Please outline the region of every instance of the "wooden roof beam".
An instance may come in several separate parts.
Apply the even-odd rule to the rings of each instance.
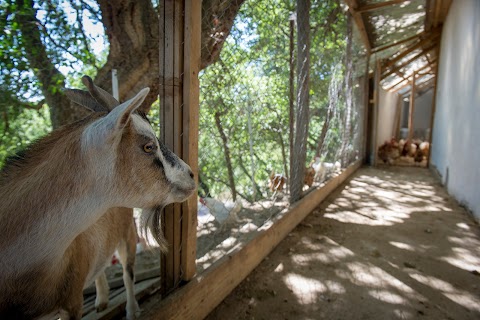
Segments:
[[[385,90],[389,91],[401,84],[405,81],[409,81],[408,79],[413,76],[413,71],[412,74],[409,75],[404,77],[405,78],[401,79],[394,84],[387,88]],[[424,70],[429,67],[432,69],[428,71],[432,71],[434,65],[433,65],[436,61],[437,60],[433,61],[432,60],[432,64],[427,63],[422,67],[414,71],[418,73]],[[396,91],[397,91],[404,87],[404,86],[400,88],[395,90]]]
[[[439,32],[434,32],[430,37],[422,39],[415,44],[409,48],[408,48],[394,58],[390,60],[387,60],[383,67],[387,68],[393,65],[400,60],[415,50],[427,44],[429,44],[429,42],[437,40],[440,34]]]
[[[418,54],[408,60],[400,65],[397,66],[393,68],[389,71],[382,75],[382,80],[384,79],[398,70],[402,69],[403,68],[419,58],[424,55],[435,47],[435,45],[433,45],[428,48],[424,50],[423,50]]]
[[[390,0],[392,1],[388,1],[380,3],[375,3],[367,5],[365,5],[356,9],[356,11],[360,13],[372,11],[376,10],[389,6],[402,3],[402,2],[406,2],[408,0]]]
[[[419,91],[424,90],[430,86],[431,84],[433,87],[435,77],[432,77],[432,78],[423,83],[419,85],[418,84],[417,90],[417,94],[418,92]],[[410,92],[412,91],[408,90],[401,94],[401,95],[403,99],[406,95],[412,93]],[[405,87],[398,89],[400,90],[409,85],[411,84],[409,82],[409,84],[404,86]]]
[[[358,28],[365,46],[367,50],[367,54],[371,53],[372,44],[369,38],[365,24],[361,13],[356,10],[358,6],[357,1],[358,0],[345,0],[345,2],[348,6],[350,12]]]
[[[412,41],[425,35],[425,32],[423,32],[410,37],[409,37],[399,41],[390,43],[390,44],[379,47],[377,47],[372,49],[372,53],[377,53],[388,49],[395,46],[408,42]]]
[[[412,84],[409,81],[408,83],[403,85],[399,88],[394,91],[399,91]],[[422,76],[416,77],[415,82],[416,83],[421,79],[426,76],[424,75],[420,75]],[[416,75],[416,72],[415,72],[411,75]],[[417,86],[423,85],[423,83],[419,85]],[[405,95],[405,93],[401,94],[404,95]],[[427,82],[429,81],[431,80],[427,80]],[[408,92],[410,91],[405,91]]]

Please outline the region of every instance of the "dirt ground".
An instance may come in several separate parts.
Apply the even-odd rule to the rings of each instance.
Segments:
[[[328,198],[305,219],[207,318],[208,320],[241,319],[446,319],[480,319],[480,229],[465,209],[448,196],[445,190],[428,170],[420,168],[384,167],[379,169],[361,168],[352,179]]]

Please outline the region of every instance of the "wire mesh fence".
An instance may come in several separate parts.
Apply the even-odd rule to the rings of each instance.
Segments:
[[[304,2],[307,12],[297,11],[295,1],[262,1],[245,1],[222,48],[218,61],[204,69],[200,74],[199,199],[197,255],[198,270],[202,270],[230,250],[254,236],[257,230],[288,205],[290,200],[290,186],[296,182],[301,197],[311,188],[320,185],[362,156],[364,143],[365,85],[366,52],[350,18],[337,0]],[[302,48],[304,39],[298,36],[296,20],[304,22],[308,12],[310,17],[308,24],[310,48],[299,55],[296,47]],[[305,92],[309,101],[302,117],[298,107],[305,99],[298,100],[299,92]],[[203,16],[204,23],[214,24],[215,17]],[[290,121],[297,136],[291,144]],[[308,70],[300,71],[307,58],[309,59]],[[307,81],[297,80],[306,74],[310,75]],[[291,120],[290,105],[294,105],[293,116]],[[294,50],[289,49],[292,41]]]
[[[253,0],[213,1],[203,0],[204,11],[213,13],[202,18],[212,31],[204,42],[208,57],[200,75],[199,190],[197,244],[198,273],[227,252],[255,236],[257,231],[292,202],[323,183],[362,156],[364,143],[365,80],[366,56],[353,25],[340,0],[321,0],[299,1],[304,9],[297,9],[297,0]],[[181,257],[183,217],[177,210],[174,217],[176,243],[172,247],[174,267],[180,265]],[[144,259],[143,269],[157,269],[161,257],[156,253]],[[228,6],[243,3],[231,29],[225,21],[234,16]],[[183,18],[181,11],[175,11],[174,25],[178,26]],[[139,237],[137,249],[144,254],[145,241]],[[175,69],[174,77],[181,78],[181,69]],[[156,128],[159,113],[151,117]],[[292,197],[292,185],[296,186],[297,197]],[[174,288],[183,276],[176,275]],[[171,52],[174,60],[182,54]],[[156,103],[151,109],[159,111]],[[179,102],[178,111],[184,106]],[[220,6],[213,9],[209,5]]]

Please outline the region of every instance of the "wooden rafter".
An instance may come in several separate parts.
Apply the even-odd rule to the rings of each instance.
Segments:
[[[434,83],[436,77],[433,77],[418,85],[418,90],[417,90],[420,94],[420,91],[426,91],[426,89],[428,89],[435,84]]]
[[[367,50],[367,54],[370,54],[372,46],[372,42],[370,41],[368,33],[361,13],[356,10],[358,6],[357,4],[357,0],[345,0],[345,3],[348,5],[350,13],[351,13],[354,20],[358,28],[362,38]]]
[[[406,0],[390,0],[392,1],[388,1],[379,3],[375,3],[367,5],[362,6],[356,9],[356,11],[360,13],[377,10],[385,7],[393,5],[402,3],[408,1]]]
[[[391,43],[383,46],[377,47],[372,49],[372,53],[377,53],[388,49],[392,47],[412,41],[416,39],[421,38],[425,35],[425,32],[423,32],[413,36],[394,42]]]
[[[435,47],[435,45],[433,45],[422,51],[421,52],[409,59],[403,63],[397,66],[396,66],[382,76],[382,80],[384,79],[398,70],[402,69],[403,68],[419,58],[427,53]]]
[[[410,83],[408,83],[401,86],[401,87],[396,90],[397,91],[399,91],[410,85]],[[424,75],[417,77],[415,81],[416,83],[421,79],[426,76]],[[403,95],[404,95],[410,91],[405,91],[407,92],[403,93]]]
[[[419,49],[419,48],[429,44],[433,41],[437,40],[439,36],[439,32],[438,31],[433,33],[430,36],[419,41],[415,44],[406,49],[394,58],[386,61],[383,67],[388,68],[392,66],[396,63],[415,50]]]
[[[413,73],[412,71],[412,74],[411,74],[400,80],[386,89],[387,90],[392,90],[392,89],[406,81],[409,81],[409,78],[412,77]],[[436,60],[432,61],[432,64],[426,63],[428,64],[426,64],[420,68],[414,71],[418,73],[424,70],[429,67],[430,67],[432,71],[434,67],[434,63],[437,61]],[[396,91],[400,90],[406,86],[406,85],[394,90]]]

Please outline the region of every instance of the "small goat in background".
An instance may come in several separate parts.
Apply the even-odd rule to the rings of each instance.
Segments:
[[[10,160],[0,173],[0,259],[0,319],[28,319],[53,316],[57,314],[70,319],[80,319],[82,315],[83,288],[97,278],[99,293],[96,306],[100,309],[105,306],[108,294],[103,273],[107,262],[118,243],[124,265],[124,278],[129,298],[127,305],[127,319],[134,319],[138,310],[133,294],[133,270],[134,244],[132,249],[133,222],[130,209],[119,208],[142,208],[146,225],[160,244],[164,244],[159,222],[159,209],[170,203],[183,201],[193,194],[196,186],[190,167],[158,141],[141,105],[150,89],[142,89],[133,99],[120,104],[108,93],[94,86],[90,78],[84,76],[83,80],[90,91],[72,90],[66,92],[73,101],[94,111],[86,118],[58,129],[31,146],[26,152]]]

